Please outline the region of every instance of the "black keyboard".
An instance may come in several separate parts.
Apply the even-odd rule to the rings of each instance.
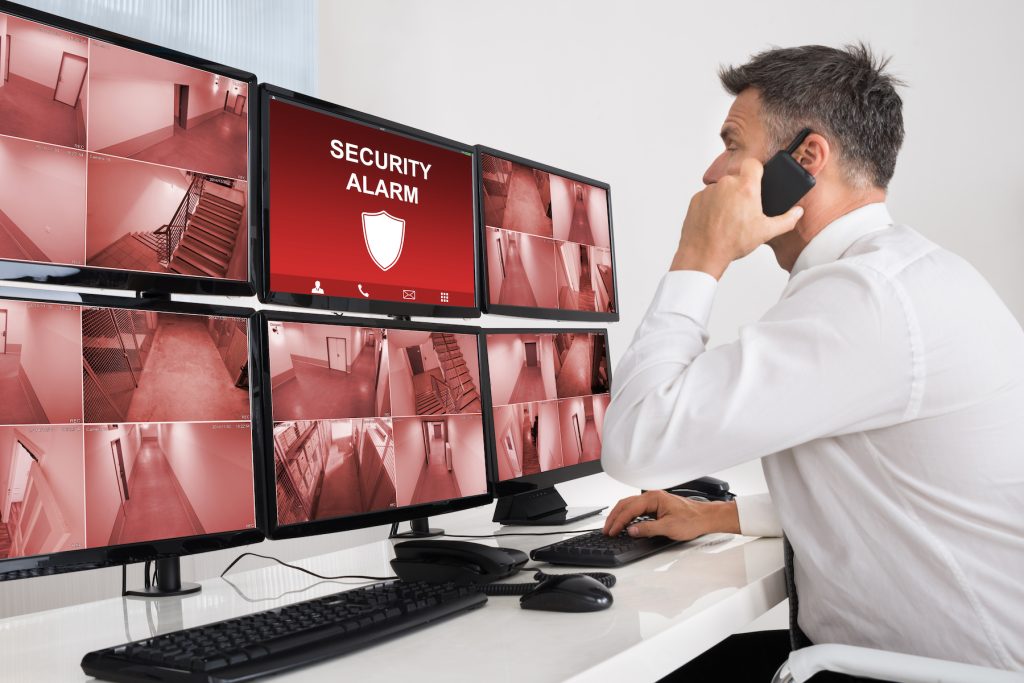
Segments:
[[[195,627],[89,653],[81,661],[85,674],[109,681],[192,681],[215,682],[240,681],[277,673],[346,653],[442,618],[481,607],[488,600],[478,586],[395,581],[359,588],[203,626]]]
[[[624,528],[617,537],[606,536],[600,530],[584,534],[535,549],[530,554],[531,559],[555,564],[602,567],[618,567],[635,561],[682,542],[661,536],[637,538],[630,537]],[[639,518],[633,522],[644,521],[648,518]]]

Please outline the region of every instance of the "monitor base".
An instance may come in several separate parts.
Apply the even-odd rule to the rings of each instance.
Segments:
[[[197,593],[203,588],[199,584],[188,582],[181,582],[180,577],[180,558],[175,557],[156,560],[156,578],[154,583],[150,585],[148,579],[146,586],[140,590],[122,590],[122,597],[137,597],[148,598],[178,596]],[[148,571],[148,561],[146,565]]]
[[[551,486],[533,491],[498,498],[492,521],[504,525],[541,526],[554,526],[567,524],[599,513],[607,507],[589,508],[567,508],[564,500],[555,488]]]
[[[430,527],[428,518],[417,518],[410,521],[410,530],[405,532],[398,532],[399,523],[393,523],[389,535],[389,539],[424,538],[444,535],[444,529]]]
[[[496,521],[504,526],[558,526],[571,523],[589,517],[597,515],[607,508],[607,506],[596,508],[567,508],[553,514],[534,518],[526,518],[520,519],[508,518]]]

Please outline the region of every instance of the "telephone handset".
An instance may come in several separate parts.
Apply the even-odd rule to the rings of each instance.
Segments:
[[[765,215],[772,217],[784,214],[814,187],[816,181],[813,175],[806,171],[792,155],[812,131],[806,127],[796,137],[786,149],[778,151],[765,165],[761,183],[761,193],[762,209]]]

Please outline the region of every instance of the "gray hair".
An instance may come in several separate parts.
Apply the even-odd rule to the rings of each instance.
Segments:
[[[893,176],[897,156],[904,138],[902,101],[895,88],[906,84],[885,71],[890,58],[876,58],[866,44],[858,43],[839,49],[818,45],[771,49],[755,55],[744,65],[719,68],[719,77],[725,89],[734,96],[749,88],[757,89],[761,101],[762,117],[769,139],[769,155],[782,148],[804,127],[824,136],[837,151],[837,158],[849,181],[859,187],[870,183],[884,190]]]

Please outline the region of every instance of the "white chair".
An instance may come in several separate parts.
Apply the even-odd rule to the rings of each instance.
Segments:
[[[776,673],[772,683],[803,683],[820,671],[829,671],[867,678],[904,683],[1024,683],[1024,672],[1011,672],[957,662],[854,646],[831,644],[823,644],[806,647],[793,651]]]

